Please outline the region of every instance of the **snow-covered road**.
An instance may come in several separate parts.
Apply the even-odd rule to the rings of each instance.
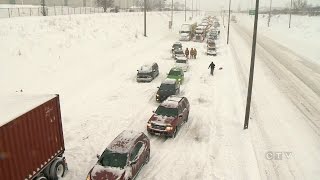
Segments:
[[[317,166],[320,156],[319,131],[320,133],[320,96],[319,91],[320,85],[319,76],[320,70],[319,65],[308,61],[289,49],[281,45],[269,38],[259,34],[257,43],[256,66],[254,82],[253,101],[253,116],[251,120],[251,130],[252,143],[257,154],[257,159],[259,163],[260,175],[262,179],[313,179],[318,176],[320,172]],[[252,39],[252,33],[246,26],[232,23],[232,34],[231,43],[235,59],[239,68],[239,77],[241,75],[246,88],[250,59],[250,55]],[[290,157],[283,160],[267,160],[262,154],[269,151],[274,152],[286,152],[290,153]],[[247,90],[244,87],[243,91]]]
[[[185,74],[185,81],[182,87],[181,95],[186,96],[190,102],[190,120],[183,125],[175,139],[167,139],[151,136],[151,160],[141,171],[136,179],[164,180],[224,179],[228,180],[237,179],[251,180],[264,179],[317,179],[320,175],[318,165],[320,161],[319,122],[319,66],[311,63],[290,50],[280,45],[267,37],[259,36],[253,96],[252,113],[248,130],[244,131],[243,126],[247,81],[251,44],[251,36],[246,26],[232,24],[230,46],[225,41],[225,29],[221,28],[221,37],[217,43],[218,56],[214,57],[205,56],[206,43],[183,42],[183,48],[198,48],[198,58],[190,61],[190,69]],[[173,30],[168,30],[169,13],[148,13],[147,38],[143,37],[143,13],[125,13],[1,19],[0,24],[0,73],[1,94],[14,93],[22,88],[24,93],[60,93],[66,151],[65,152],[70,170],[64,179],[69,180],[85,179],[89,170],[96,162],[96,154],[100,154],[109,143],[123,130],[130,129],[147,133],[146,123],[158,105],[155,101],[155,94],[159,85],[174,64],[170,52],[172,44],[178,40],[179,27],[184,21],[184,14],[175,13]],[[158,62],[161,75],[150,83],[137,83],[135,79],[137,70],[141,65],[152,62]],[[275,152],[290,153],[290,157],[280,160],[268,160],[268,151]],[[217,67],[213,77],[209,75],[208,65],[212,60]]]

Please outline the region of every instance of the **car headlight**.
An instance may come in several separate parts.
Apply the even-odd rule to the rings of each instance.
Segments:
[[[172,126],[167,126],[166,129],[166,131],[170,131],[174,129],[173,128]]]
[[[151,127],[151,123],[149,122],[148,121],[147,127]]]
[[[91,180],[91,177],[89,173],[86,179],[87,180]]]
[[[161,95],[157,94],[156,93],[156,97],[159,97]]]
[[[179,81],[181,81],[180,77],[178,80]]]

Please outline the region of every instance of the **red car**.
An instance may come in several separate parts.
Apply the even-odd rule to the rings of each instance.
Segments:
[[[181,126],[183,124],[188,121],[189,112],[190,108],[190,105],[186,97],[169,96],[164,102],[163,101],[160,105],[149,120],[147,124],[147,130],[149,134],[156,135],[165,136],[174,138],[176,136],[177,132]]]
[[[98,154],[98,160],[96,164],[90,171],[87,177],[87,180],[131,180],[136,177],[143,166],[148,163],[150,156],[150,143],[149,139],[145,134],[141,132],[129,131],[124,131],[116,137],[109,145],[104,151],[100,157]]]

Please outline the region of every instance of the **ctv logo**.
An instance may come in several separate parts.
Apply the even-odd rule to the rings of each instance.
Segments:
[[[292,156],[292,152],[279,152],[281,151],[277,152],[269,151],[267,153],[266,151],[265,158],[268,160],[281,160],[288,159]]]

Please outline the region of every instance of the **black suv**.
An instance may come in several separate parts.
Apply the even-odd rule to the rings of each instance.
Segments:
[[[138,70],[137,77],[137,82],[150,82],[159,75],[159,68],[157,63],[154,63],[150,65],[146,65],[140,66],[142,67]]]
[[[170,96],[162,103],[160,105],[149,120],[147,126],[147,132],[153,135],[161,135],[174,138],[176,136],[177,132],[181,126],[183,124],[188,121],[189,114],[190,110],[190,105],[187,98],[185,97]]]
[[[172,95],[176,95],[180,93],[180,86],[179,82],[175,79],[170,79],[168,78],[164,80],[160,86],[156,94],[156,100],[157,102],[161,102],[165,100],[168,97]]]

